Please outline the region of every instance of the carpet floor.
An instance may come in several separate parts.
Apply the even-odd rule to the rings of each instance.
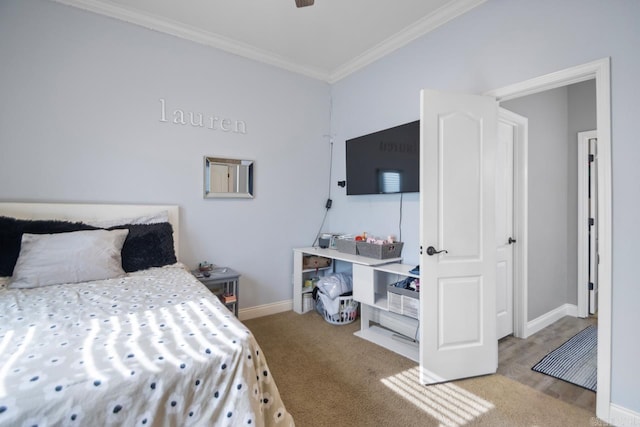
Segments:
[[[496,374],[426,387],[418,382],[418,365],[412,361],[353,335],[359,327],[359,320],[351,324],[338,326],[330,325],[315,311],[300,315],[289,312],[243,321],[252,331],[266,356],[271,371],[288,411],[292,414],[298,427],[349,426],[493,426],[592,426],[595,418],[591,412],[551,397],[501,375]]]

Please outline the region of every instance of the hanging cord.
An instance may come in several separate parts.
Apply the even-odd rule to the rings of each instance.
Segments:
[[[325,204],[325,210],[322,221],[314,240],[312,246],[315,246],[318,241],[326,220],[328,212],[332,205],[331,194],[332,169],[333,161],[333,145],[334,141],[333,137],[330,133],[329,135],[323,135],[328,136],[330,144],[329,168],[328,183],[328,193],[327,200]],[[332,125],[333,103],[333,99],[334,98],[330,97],[329,102],[329,122],[330,130]]]
[[[329,135],[330,145],[329,170],[328,185],[328,195],[327,200],[325,206],[325,210],[322,221],[314,240],[312,246],[316,246],[320,235],[324,226],[328,213],[328,212],[331,207],[332,202],[331,197],[331,184],[332,176],[333,142],[333,137]]]
[[[399,224],[398,222],[399,231],[398,242],[402,242],[402,229],[403,209],[403,193],[400,193],[400,197],[399,216]]]
[[[317,233],[314,241],[312,245],[312,246],[316,246],[316,242],[317,243],[326,219],[329,210],[328,207],[325,211],[320,227]]]

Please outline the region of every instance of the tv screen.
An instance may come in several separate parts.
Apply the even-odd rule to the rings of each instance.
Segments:
[[[347,195],[378,194],[414,192],[419,192],[419,172],[420,164],[419,141],[419,120],[348,140],[346,142],[346,181]]]

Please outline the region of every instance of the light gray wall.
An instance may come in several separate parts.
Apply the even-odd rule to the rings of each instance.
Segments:
[[[0,13],[0,200],[178,204],[181,209],[181,260],[192,267],[202,260],[235,268],[241,273],[240,309],[291,299],[292,247],[311,245],[323,217],[329,166],[329,120],[330,90],[328,84],[173,37],[46,0],[1,0]],[[204,154],[255,160],[255,200],[203,200],[203,158]],[[169,106],[246,121],[247,133],[243,134],[160,122],[160,98],[165,98]]]
[[[415,119],[419,117],[419,89],[424,88],[481,93],[605,57],[611,57],[613,198],[612,402],[640,413],[640,395],[637,391],[640,373],[635,367],[640,356],[640,341],[631,339],[640,320],[637,304],[640,299],[640,288],[637,284],[640,271],[635,243],[640,240],[640,195],[639,191],[640,169],[636,165],[640,152],[635,129],[640,110],[635,94],[640,92],[640,56],[637,52],[640,45],[640,2],[633,0],[566,0],[560,1],[491,0],[399,50],[332,85],[333,110],[332,131],[335,141],[334,173],[337,179],[344,178],[344,140]],[[336,230],[389,230],[396,226],[398,218],[397,196],[346,196],[344,190],[333,185],[333,206],[327,227]],[[403,239],[408,244],[402,254],[407,262],[417,262],[418,196],[405,198]]]
[[[528,272],[528,320],[532,320],[566,303],[568,290],[571,286],[575,291],[575,283],[569,284],[567,236],[572,224],[568,221],[569,177],[567,167],[569,163],[568,152],[568,89],[564,87],[501,103],[502,107],[528,118],[529,137],[528,144],[528,163],[527,167],[529,187]]]

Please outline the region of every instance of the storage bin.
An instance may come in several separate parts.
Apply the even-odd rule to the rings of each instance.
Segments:
[[[399,314],[417,319],[419,319],[419,292],[394,286],[395,285],[391,284],[387,286],[387,295],[389,311]]]
[[[332,261],[331,259],[326,257],[309,255],[303,257],[303,269],[312,269],[325,268],[330,266]]]
[[[344,253],[356,255],[358,254],[357,249],[356,241],[349,239],[341,239],[339,238],[335,240],[336,248],[339,252]]]
[[[356,242],[358,256],[359,255],[372,258],[380,259],[397,258],[401,256],[403,244],[402,242],[396,242],[389,244],[384,244],[380,245],[361,241]]]
[[[336,325],[342,325],[351,323],[355,321],[357,317],[359,304],[357,301],[354,301],[352,296],[338,296],[339,302],[339,312],[333,316],[328,314],[322,307],[322,314],[325,320],[329,323]]]
[[[302,302],[303,302],[302,312],[305,313],[313,310],[315,306],[315,304],[311,293],[304,293],[303,296]]]

